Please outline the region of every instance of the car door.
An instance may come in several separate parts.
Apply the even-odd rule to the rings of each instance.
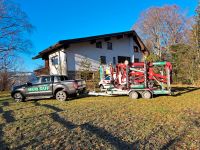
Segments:
[[[53,77],[51,76],[44,76],[40,77],[40,78],[38,83],[35,83],[30,86],[28,86],[26,92],[28,97],[29,96],[52,96],[52,89]]]
[[[54,83],[53,79],[54,80],[53,76],[42,76],[41,79],[41,84],[39,86],[39,95],[44,96],[52,96],[53,92],[52,93],[53,89],[53,81]]]
[[[32,82],[27,84],[25,90],[25,95],[28,97],[33,96],[37,96],[38,92],[38,85],[40,85],[40,79],[38,76],[37,78],[32,81]]]

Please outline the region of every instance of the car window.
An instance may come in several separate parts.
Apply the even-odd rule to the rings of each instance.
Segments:
[[[66,80],[64,78],[64,76],[60,76],[61,81],[62,81]]]
[[[63,81],[68,80],[68,77],[66,76],[58,76],[57,79],[59,81]]]
[[[104,79],[106,80],[110,80],[110,76],[108,76]]]
[[[43,77],[42,76],[41,83],[46,83],[51,82],[51,77],[47,77],[49,76],[45,77]]]
[[[68,80],[68,77],[66,76],[62,76],[63,78],[63,80]]]
[[[60,76],[56,76],[54,77],[56,82],[57,80],[58,82],[62,80],[61,79]]]
[[[34,77],[30,82],[33,84],[35,84],[39,83],[39,77]]]

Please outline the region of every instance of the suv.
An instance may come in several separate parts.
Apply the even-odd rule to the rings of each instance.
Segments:
[[[57,100],[64,101],[69,97],[76,97],[78,93],[80,95],[86,93],[86,82],[83,80],[82,79],[78,80],[68,80],[68,78],[67,76],[57,75],[45,75],[43,76],[36,77],[36,78],[34,81],[30,82],[28,82],[25,84],[13,87],[11,92],[11,96],[13,97],[15,101],[20,102],[25,100],[26,99],[31,99],[50,98],[55,97]]]

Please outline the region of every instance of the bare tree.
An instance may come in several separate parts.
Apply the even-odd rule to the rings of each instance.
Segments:
[[[196,10],[196,14],[194,18],[194,22],[192,28],[192,29],[187,32],[188,34],[190,44],[195,50],[196,48],[197,54],[198,59],[200,59],[200,1],[199,3]]]
[[[175,44],[180,43],[186,40],[184,37],[185,30],[187,30],[189,26],[189,21],[191,20],[187,18],[183,11],[181,11],[179,7],[175,5],[170,5],[172,6],[157,7],[153,7],[148,9],[142,13],[138,21],[134,26],[133,28],[140,34],[143,39],[148,45],[148,47],[156,53],[161,58],[163,52],[168,51],[170,46]]]
[[[86,80],[88,80],[88,76],[90,78],[89,76],[91,72],[92,63],[91,62],[88,58],[82,58],[82,60],[80,62],[80,66],[81,76]]]
[[[193,70],[193,75],[198,81],[198,85],[200,82],[200,78],[199,80],[200,72],[200,3],[199,1],[196,11],[196,15],[194,17],[194,21],[192,27],[193,28],[186,33],[188,33],[187,35],[189,39],[189,42],[188,43],[190,46],[191,47],[189,52],[186,54],[189,55],[193,54],[192,64],[191,62],[190,64],[190,68],[194,69]]]
[[[4,85],[3,89],[7,89],[8,81],[10,77],[10,72],[13,72],[17,70],[17,65],[19,61],[19,54],[28,52],[31,46],[31,42],[26,38],[28,34],[32,31],[33,27],[29,22],[26,13],[21,10],[20,7],[11,0],[0,0],[0,71],[1,85]]]
[[[11,56],[8,56],[4,58],[2,62],[4,63],[2,64],[0,64],[3,68],[0,72],[0,91],[9,90],[13,84],[14,85],[17,82],[19,82],[19,78],[17,79],[18,78],[13,78],[13,76],[14,76],[20,72],[24,72],[25,69],[24,68],[23,64],[24,64],[22,59],[19,57],[13,56],[15,57]]]
[[[27,46],[30,46],[30,41],[25,38],[27,33],[31,31],[33,27],[32,26],[29,22],[26,13],[21,10],[19,6],[14,3],[10,0],[0,0],[0,52],[1,56],[10,52],[11,51],[27,51]]]

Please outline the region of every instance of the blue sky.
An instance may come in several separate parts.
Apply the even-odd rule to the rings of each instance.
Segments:
[[[83,37],[92,35],[96,35],[108,33],[125,31],[130,30],[133,25],[137,20],[141,12],[150,7],[157,6],[161,6],[166,5],[175,4],[179,6],[186,11],[188,16],[193,16],[198,0],[13,0],[21,6],[22,10],[26,12],[29,17],[30,21],[35,27],[35,29],[30,37],[33,44],[32,53],[23,55],[24,62],[26,71],[32,71],[38,67],[38,65],[43,65],[43,60],[32,60],[31,58],[39,52],[61,40],[79,37]]]

